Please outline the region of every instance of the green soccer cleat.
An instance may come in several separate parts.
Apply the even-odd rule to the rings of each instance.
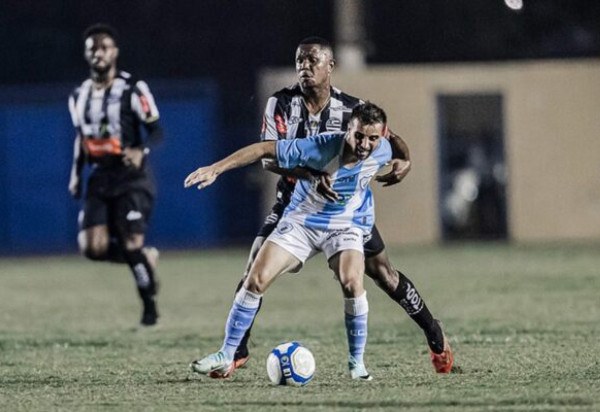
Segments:
[[[205,374],[213,378],[226,378],[232,375],[232,374],[235,369],[233,359],[229,358],[224,352],[220,351],[209,355],[201,359],[195,360],[190,364],[190,368],[195,372],[201,374]]]
[[[356,359],[352,356],[349,356],[349,360],[348,364],[350,372],[351,379],[356,380],[366,381],[370,381],[373,379],[366,369],[364,363],[358,363]]]

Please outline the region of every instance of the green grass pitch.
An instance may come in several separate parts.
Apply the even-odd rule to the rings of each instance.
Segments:
[[[214,380],[192,374],[188,369],[190,360],[218,349],[235,287],[246,259],[246,250],[164,252],[160,260],[160,326],[151,330],[136,329],[141,310],[126,266],[88,262],[77,256],[0,260],[0,409],[8,411],[28,410],[259,411],[447,410],[464,411],[495,410],[600,410],[600,244],[575,245],[517,246],[498,244],[469,244],[444,247],[414,247],[390,251],[393,263],[415,282],[433,313],[443,321],[462,372],[443,376],[433,373],[423,335],[398,306],[366,278],[370,308],[366,362],[374,382],[353,382],[347,377],[346,350],[341,291],[320,255],[311,260],[300,275],[283,275],[268,292],[254,329],[251,362],[228,380]],[[300,340],[313,351],[318,368],[314,380],[304,388],[275,387],[269,384],[265,368],[265,358],[272,347],[285,340]]]

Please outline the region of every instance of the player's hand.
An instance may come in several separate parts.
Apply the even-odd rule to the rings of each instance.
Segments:
[[[81,197],[81,187],[82,189],[81,179],[77,176],[72,176],[69,182],[68,189],[71,195],[74,199],[80,199]]]
[[[374,177],[376,181],[383,183],[383,187],[390,186],[401,182],[404,178],[409,172],[411,168],[411,162],[408,160],[397,159],[393,159],[389,162],[392,168],[391,171],[383,175]]]
[[[136,169],[140,169],[141,167],[144,156],[143,148],[136,148],[128,147],[123,149],[122,156],[122,160],[126,167],[132,167]]]
[[[324,174],[317,177],[317,186],[316,188],[317,192],[328,200],[333,202],[337,201],[339,197],[337,193],[333,190],[331,182],[331,178],[329,174]]]
[[[197,185],[199,190],[205,188],[213,183],[217,179],[218,175],[216,168],[212,166],[208,166],[206,167],[202,167],[191,173],[187,176],[184,182],[184,187],[188,188],[192,186]]]

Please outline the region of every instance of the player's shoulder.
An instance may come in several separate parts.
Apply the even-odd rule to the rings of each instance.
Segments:
[[[69,98],[71,98],[77,100],[79,95],[83,92],[81,91],[89,90],[91,87],[93,82],[90,78],[86,78],[88,79],[83,80],[80,84],[73,88],[70,94],[69,93]]]
[[[119,70],[116,75],[116,79],[118,79],[126,84],[131,85],[135,85],[143,81],[129,72],[121,70]]]
[[[349,94],[336,87],[332,86],[331,90],[331,94],[332,98],[340,101],[345,107],[353,108],[358,105],[365,102],[361,99]]]
[[[302,96],[302,92],[298,83],[296,83],[285,87],[277,91],[270,96],[282,101],[289,100],[297,96]]]

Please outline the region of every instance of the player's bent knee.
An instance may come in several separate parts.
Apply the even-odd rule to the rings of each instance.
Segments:
[[[352,297],[360,295],[364,290],[364,288],[361,276],[351,276],[353,275],[347,276],[341,275],[340,283],[345,297]]]
[[[259,294],[263,294],[266,290],[268,286],[268,282],[266,282],[264,277],[260,276],[260,274],[251,273],[246,279],[244,285],[247,290],[253,293]]]

